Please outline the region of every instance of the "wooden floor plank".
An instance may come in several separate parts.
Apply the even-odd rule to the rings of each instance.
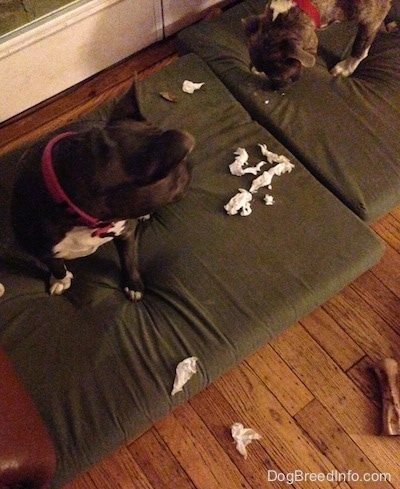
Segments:
[[[373,308],[374,312],[378,313],[385,323],[389,324],[396,333],[400,336],[400,300],[372,271],[366,273],[360,278],[355,281],[349,286]]]
[[[329,313],[333,318],[346,332],[367,354],[373,361],[377,361],[386,356],[396,356],[400,349],[400,337],[378,313],[374,310],[372,305],[362,299],[360,295],[349,285],[328,302],[323,305],[323,309]]]
[[[162,421],[158,422],[155,427],[158,432],[173,454],[198,489],[220,489],[220,487],[249,489],[251,487],[235,465],[188,402],[178,408],[175,412]]]
[[[293,373],[285,363],[269,345],[265,345],[245,361],[251,367],[254,372],[292,416],[309,403],[314,398],[309,391]]]
[[[382,281],[389,290],[400,300],[400,284],[399,275],[398,271],[400,270],[400,254],[394,249],[390,246],[387,246],[385,253],[381,260],[375,265],[371,271],[378,279]]]
[[[304,434],[297,424],[267,388],[263,388],[262,382],[245,363],[226,374],[216,382],[216,386],[237,413],[238,421],[254,429],[263,437],[259,442],[283,473],[294,473],[297,469],[309,473],[327,472],[333,468],[328,459],[322,455]],[[321,486],[316,482],[315,487],[327,487]]]
[[[366,397],[311,337],[299,323],[271,341],[272,346],[285,360],[334,419],[358,446],[363,453],[368,454],[369,459],[377,468],[379,472],[390,473],[394,480],[400,482],[400,466],[398,462],[398,455],[400,448],[400,438],[379,437],[380,427],[380,412],[373,402]]]
[[[118,488],[125,489],[157,489],[152,486],[135,460],[126,447],[121,447],[115,454],[107,458],[101,463],[94,466],[90,471],[90,478],[92,479],[94,487],[105,489],[114,489]],[[71,489],[73,488],[68,486],[64,489]],[[79,486],[79,489],[84,489],[84,486]],[[73,489],[78,489],[77,485]]]
[[[400,207],[396,207],[398,208],[393,209],[382,219],[379,221],[385,220],[388,215],[389,215],[397,219],[399,222],[400,224]]]
[[[267,450],[264,449],[259,442],[252,443],[248,448],[248,458],[244,459],[236,449],[230,432],[230,428],[234,422],[241,422],[247,427],[244,420],[235,410],[235,406],[227,401],[217,387],[217,383],[213,384],[190,400],[190,404],[206,425],[213,435],[219,442],[224,450],[246,479],[253,489],[265,489],[267,485],[269,473],[277,473],[282,472],[280,468],[273,460]],[[279,481],[273,481],[272,489],[287,489],[287,483]]]
[[[397,251],[400,252],[400,210],[394,209],[392,212],[385,216],[385,218],[378,221],[372,224],[371,227],[386,243],[392,247]]]
[[[330,476],[337,482],[346,481],[351,488],[363,488],[367,489],[372,486],[370,482],[362,482],[356,481],[357,477],[363,479],[365,474],[368,478],[369,474],[378,473],[377,469],[367,458],[357,445],[334,419],[318,400],[314,400],[295,416],[296,420],[307,433],[313,441],[335,466],[336,471],[331,472]],[[380,482],[379,489],[388,489],[393,487],[385,480]]]
[[[161,438],[156,430],[149,430],[136,441],[128,446],[128,449],[143,472],[154,488],[158,488],[167,487],[183,489],[195,489],[194,485],[171,452],[167,445]]]
[[[337,323],[328,313],[321,308],[319,308],[300,321],[303,326],[308,332],[318,343],[334,360],[343,370],[347,370],[364,356],[365,352],[360,347]]]
[[[379,407],[381,406],[381,398],[380,387],[374,370],[375,362],[366,356],[346,372],[347,375],[362,392]]]

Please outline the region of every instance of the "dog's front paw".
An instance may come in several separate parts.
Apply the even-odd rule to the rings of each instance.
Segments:
[[[143,290],[132,290],[128,287],[125,287],[124,290],[125,293],[128,298],[133,302],[137,302],[143,299]]]
[[[66,274],[62,279],[58,279],[51,275],[50,280],[50,295],[52,296],[56,295],[60,295],[66,290],[70,288],[73,277],[73,275],[70,271],[66,270]]]

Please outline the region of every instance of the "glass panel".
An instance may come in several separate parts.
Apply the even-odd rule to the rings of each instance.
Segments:
[[[3,36],[34,22],[46,16],[77,3],[83,3],[79,0],[0,0],[0,37]]]

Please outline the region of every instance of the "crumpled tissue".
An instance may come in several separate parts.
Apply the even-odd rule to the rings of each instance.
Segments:
[[[250,190],[251,193],[255,193],[259,188],[270,185],[273,177],[275,176],[280,176],[285,173],[290,173],[295,166],[289,160],[277,164],[277,165],[262,173],[260,176],[253,180]]]
[[[252,211],[250,203],[253,197],[251,193],[244,189],[240,188],[238,193],[233,196],[230,200],[224,207],[229,215],[236,215],[241,208],[240,216],[248,216]]]
[[[273,196],[268,194],[267,193],[264,197],[265,206],[266,205],[274,205],[275,201]]]
[[[204,84],[204,82],[200,83],[195,83],[191,81],[187,80],[186,80],[183,82],[182,89],[185,93],[192,94],[195,92],[193,91],[200,89]]]
[[[176,368],[176,374],[171,395],[174,395],[179,392],[183,390],[183,387],[194,374],[197,373],[197,365],[198,357],[189,357],[179,363]]]
[[[262,161],[255,166],[244,168],[243,167],[248,164],[248,160],[249,156],[246,149],[238,147],[234,154],[236,157],[233,163],[229,165],[230,173],[236,176],[241,176],[245,174],[251,173],[251,174],[255,175],[259,172],[261,167],[266,163]]]
[[[262,155],[266,156],[268,163],[272,164],[277,163],[257,177],[253,179],[250,189],[248,191],[242,188],[240,188],[238,193],[232,197],[228,203],[223,207],[229,215],[236,215],[241,209],[240,216],[248,216],[252,211],[251,206],[252,194],[256,193],[261,187],[265,187],[272,188],[271,183],[274,176],[280,176],[285,173],[290,173],[295,165],[291,163],[289,159],[284,155],[279,155],[269,150],[266,144],[257,144],[260,147]],[[236,157],[233,163],[229,167],[231,173],[236,176],[241,176],[247,173],[252,173],[256,176],[262,166],[266,164],[266,161],[261,161],[255,166],[244,168],[248,163],[249,156],[246,149],[239,147],[234,153]],[[273,196],[267,194],[264,198],[265,205],[274,205],[275,202]]]
[[[243,424],[239,423],[234,423],[231,427],[231,434],[236,444],[236,448],[242,456],[246,459],[248,455],[246,447],[254,440],[258,440],[262,438],[257,432],[250,428],[244,428]]]
[[[267,161],[271,164],[276,163],[290,163],[290,160],[284,155],[279,155],[271,151],[269,151],[266,144],[260,144],[259,142],[258,146],[260,147],[262,155],[266,156],[267,157]]]

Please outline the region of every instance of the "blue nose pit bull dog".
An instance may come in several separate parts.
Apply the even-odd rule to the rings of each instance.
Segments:
[[[137,99],[135,83],[115,108],[109,120],[102,125],[77,124],[76,128],[54,136],[49,140],[39,142],[27,151],[21,159],[13,191],[11,212],[14,231],[17,239],[23,248],[46,264],[50,272],[50,295],[59,295],[71,286],[72,274],[65,266],[65,261],[94,253],[103,243],[114,240],[120,258],[124,290],[130,300],[137,301],[142,299],[144,288],[139,272],[137,254],[138,220],[167,204],[179,201],[185,195],[191,180],[191,165],[187,158],[194,145],[194,138],[186,132],[178,130],[161,130],[148,123],[141,114]]]

